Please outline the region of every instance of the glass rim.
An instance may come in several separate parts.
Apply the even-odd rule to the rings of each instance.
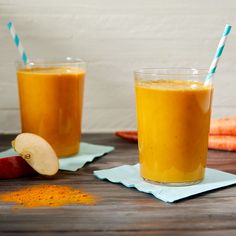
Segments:
[[[21,60],[17,60],[15,64],[16,64],[17,68],[22,68],[40,66],[38,67],[49,66],[62,66],[67,65],[76,64],[80,65],[85,66],[87,65],[86,61],[83,60],[79,58],[65,57],[66,58],[60,57],[56,58],[47,59],[41,58],[37,58],[30,60],[25,65]]]
[[[194,76],[207,75],[208,71],[209,70],[205,68],[201,68],[183,67],[165,67],[167,68],[161,67],[163,68],[142,68],[138,70],[135,70],[134,73],[135,75],[158,76],[172,76],[170,75],[177,76]]]

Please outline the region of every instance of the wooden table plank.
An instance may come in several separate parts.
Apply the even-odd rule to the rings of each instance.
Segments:
[[[37,235],[52,235],[56,234],[75,235],[185,235],[236,235],[236,187],[231,187],[202,194],[198,197],[194,197],[172,204],[165,203],[148,194],[139,192],[134,189],[126,188],[121,185],[99,180],[92,175],[93,170],[108,168],[124,164],[134,164],[138,162],[137,145],[120,139],[111,134],[87,134],[83,136],[83,141],[87,141],[91,143],[112,145],[116,149],[111,153],[96,160],[79,171],[75,172],[60,171],[58,175],[50,179],[43,178],[39,176],[31,178],[22,178],[11,180],[0,180],[0,193],[7,191],[15,190],[21,187],[30,186],[36,184],[66,184],[83,190],[91,193],[99,199],[98,203],[94,206],[83,206],[77,205],[55,208],[19,209],[13,210],[11,204],[0,202],[0,235],[28,235],[32,234]],[[213,151],[209,151],[208,166],[236,174],[236,153]],[[8,149],[10,142],[14,136],[6,135],[0,136],[0,150]]]

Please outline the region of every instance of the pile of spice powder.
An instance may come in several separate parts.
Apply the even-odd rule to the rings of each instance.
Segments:
[[[7,202],[14,202],[25,207],[31,208],[40,207],[55,207],[72,204],[80,204],[93,205],[95,204],[95,200],[94,196],[68,186],[56,185],[35,185],[35,186],[24,188],[17,191],[12,192],[8,192],[0,195],[0,200]]]

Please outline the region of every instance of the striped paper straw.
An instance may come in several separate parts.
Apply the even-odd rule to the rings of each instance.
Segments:
[[[225,44],[228,36],[231,30],[232,26],[226,24],[225,28],[219,43],[213,60],[211,64],[210,68],[208,72],[208,74],[205,80],[205,84],[208,84],[213,75],[215,74],[218,63],[222,53],[224,49]]]
[[[8,29],[9,29],[14,42],[20,54],[20,56],[24,64],[26,64],[28,62],[28,58],[24,49],[21,42],[19,37],[15,30],[15,29],[12,22],[8,22],[7,27],[8,25]]]

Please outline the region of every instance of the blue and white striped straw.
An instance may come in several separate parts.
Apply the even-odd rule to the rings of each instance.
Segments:
[[[205,80],[205,85],[209,84],[212,77],[215,74],[218,63],[222,53],[224,49],[225,44],[228,36],[231,30],[232,26],[226,24],[225,28],[219,43],[213,60],[209,69],[208,74]]]
[[[20,54],[20,56],[24,64],[26,64],[28,62],[28,58],[19,37],[15,30],[15,29],[12,22],[8,22],[7,26],[10,31],[11,35],[16,46]]]

